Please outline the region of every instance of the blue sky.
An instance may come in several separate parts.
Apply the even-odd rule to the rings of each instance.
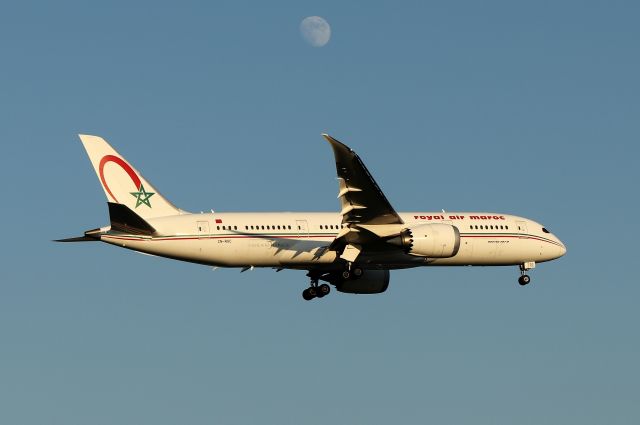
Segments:
[[[0,422],[10,424],[323,424],[327,423],[480,424],[628,424],[640,422],[638,307],[636,222],[640,101],[639,5],[632,1],[340,2],[336,1],[102,2],[60,1],[3,4],[0,16],[0,100],[4,242],[0,280]],[[522,215],[544,223],[568,245],[567,257],[537,267],[527,288],[517,286],[517,268],[446,268],[394,271],[389,291],[381,296],[352,296],[335,293],[319,302],[304,303],[299,295],[308,282],[302,272],[259,270],[244,274],[149,257],[99,244],[56,245],[50,239],[72,236],[108,222],[104,196],[76,134],[99,134],[107,139],[175,204],[189,211],[338,210],[332,151],[319,135],[326,131],[357,150],[397,210],[486,210]],[[307,46],[298,31],[300,20],[309,15],[322,15],[332,26],[332,39],[323,49]]]

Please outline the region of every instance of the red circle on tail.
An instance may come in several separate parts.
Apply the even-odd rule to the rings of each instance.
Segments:
[[[111,197],[117,202],[118,202],[117,198],[113,194],[110,189],[105,179],[104,174],[104,166],[109,162],[113,162],[119,165],[130,177],[132,181],[135,185],[136,189],[140,190],[141,182],[140,178],[138,176],[128,163],[125,162],[122,158],[112,155],[105,155],[101,160],[99,166],[99,175],[101,182],[103,186]]]

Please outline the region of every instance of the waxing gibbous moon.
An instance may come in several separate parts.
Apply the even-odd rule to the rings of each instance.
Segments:
[[[310,16],[303,19],[300,25],[300,31],[304,39],[311,45],[315,47],[321,47],[327,44],[331,36],[331,29],[327,21],[321,17],[317,16]]]

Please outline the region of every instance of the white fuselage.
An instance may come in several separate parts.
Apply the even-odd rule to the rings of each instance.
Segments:
[[[214,266],[231,267],[264,267],[306,269],[342,269],[335,251],[326,249],[340,232],[342,216],[336,213],[308,212],[282,212],[278,213],[215,213],[187,214],[149,219],[148,223],[155,228],[158,236],[142,236],[105,233],[100,236],[102,241],[125,248],[155,255]],[[370,268],[392,269],[431,265],[451,266],[474,265],[516,265],[528,262],[544,262],[563,256],[566,250],[560,240],[536,222],[525,218],[505,214],[460,212],[414,213],[399,213],[406,228],[429,223],[441,223],[455,225],[460,233],[460,247],[455,256],[448,258],[425,258],[400,252],[396,255],[364,253],[357,261]]]

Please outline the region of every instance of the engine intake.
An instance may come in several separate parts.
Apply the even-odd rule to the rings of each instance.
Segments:
[[[452,225],[437,223],[432,223],[412,227],[402,230],[398,236],[388,240],[388,243],[398,246],[404,249],[407,254],[435,258],[447,258],[455,256],[458,252],[460,247],[460,234],[458,228]]]

